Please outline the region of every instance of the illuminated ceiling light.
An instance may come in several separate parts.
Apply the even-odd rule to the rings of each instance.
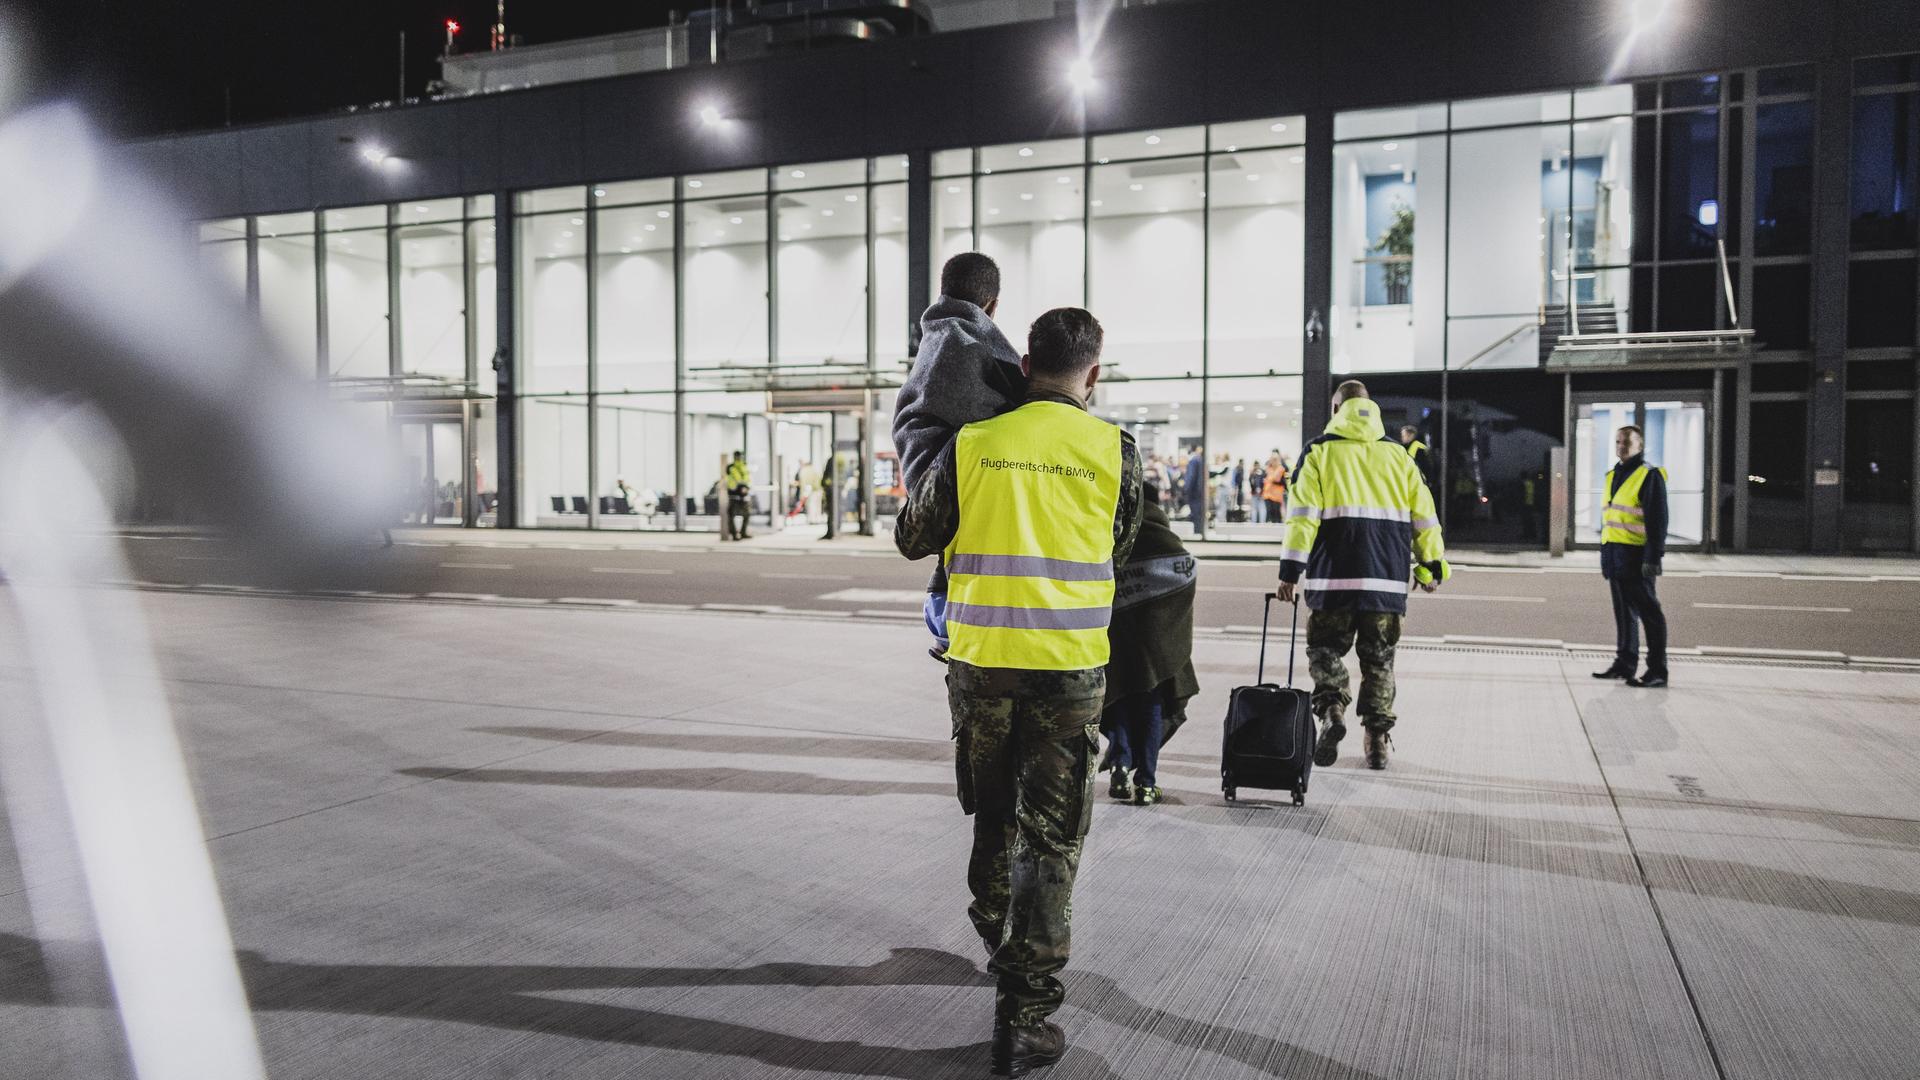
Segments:
[[[1291,155],[1288,163],[1297,165],[1303,163],[1304,159],[1303,155]]]
[[[1399,171],[1404,171],[1404,167],[1402,163],[1395,162],[1389,165],[1390,170]],[[1557,158],[1554,164],[1554,171],[1559,171],[1559,164]]]
[[[593,191],[593,195],[597,198],[604,198],[608,195],[604,188],[595,188]]]
[[[790,171],[790,177],[794,179],[804,179],[806,175],[804,170],[796,168]]]
[[[1142,191],[1144,189],[1144,185],[1140,183],[1134,183],[1129,185],[1129,190],[1136,192]]]
[[[1093,67],[1089,59],[1082,57],[1073,61],[1069,66],[1067,74],[1068,81],[1075,91],[1084,95],[1092,92],[1097,84]]]
[[[1256,419],[1261,420],[1266,420],[1269,414],[1265,412],[1260,412],[1256,414]]]
[[[1244,405],[1236,405],[1232,408],[1234,412],[1239,413],[1244,411]]]
[[[844,196],[844,201],[848,203],[857,203],[859,200],[859,195],[855,194],[848,194]]]
[[[1236,152],[1238,148],[1237,145],[1230,144],[1225,148],[1228,153]]]
[[[1071,177],[1066,175],[1062,175],[1056,178],[1056,182],[1059,184],[1067,184],[1071,182]]]
[[[1278,133],[1286,131],[1288,126],[1283,122],[1277,122],[1270,125],[1270,132]]]
[[[570,219],[570,224],[577,226],[583,225],[584,221],[582,218],[576,217]]]
[[[1096,199],[1091,202],[1091,206],[1097,208],[1104,206],[1104,201]]]
[[[739,225],[743,223],[743,218],[736,216],[729,217],[730,224]]]
[[[1261,174],[1253,173],[1247,175],[1246,179],[1250,182],[1258,182],[1261,178]]]
[[[697,114],[699,119],[706,127],[717,127],[723,122],[724,116],[716,105],[709,103],[699,107]]]
[[[1021,201],[1031,201],[1035,196],[1030,192],[1024,192],[1020,194]]]
[[[1018,156],[1025,158],[1032,157],[1034,152],[1031,147],[1022,147],[1018,152]]]
[[[1381,149],[1385,151],[1390,152],[1397,150],[1400,145],[1396,142],[1389,142],[1381,144]]]
[[[686,184],[687,188],[696,189],[703,187],[703,181],[697,178],[687,180]]]
[[[649,223],[644,226],[645,230],[650,232],[652,231],[656,231],[657,227],[656,225]]]
[[[1147,145],[1152,146],[1159,145],[1162,140],[1160,136],[1156,135],[1147,135],[1144,140]]]
[[[425,205],[416,205],[414,209],[416,213],[425,213],[429,211],[429,207]]]
[[[377,145],[370,144],[361,149],[361,156],[368,162],[375,165],[380,165],[386,162],[390,156],[385,149]]]
[[[562,238],[573,238],[576,234],[570,230],[566,230],[561,233]]]
[[[781,234],[778,239],[782,242],[787,242],[791,240],[790,235],[785,234]]]
[[[835,210],[829,208],[821,210],[821,215],[825,217],[831,217],[835,215]]]
[[[622,247],[620,250],[622,254],[631,254],[633,249],[630,247]]]
[[[949,194],[958,194],[962,191],[960,187],[956,185],[948,185],[945,190]]]
[[[1107,157],[1102,157],[1098,159],[1098,164],[1104,165],[1109,163],[1111,159]]]
[[[663,219],[670,218],[671,212],[665,209],[656,211],[656,216]]]
[[[1141,415],[1146,415],[1149,411],[1148,407],[1137,407],[1137,413]]]
[[[993,171],[991,167],[982,167],[981,172],[982,175],[987,175],[992,173]]]

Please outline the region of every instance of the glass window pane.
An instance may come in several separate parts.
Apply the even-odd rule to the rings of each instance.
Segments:
[[[936,151],[932,156],[932,175],[936,177],[959,176],[970,175],[973,171],[973,150],[964,148]]]
[[[1061,306],[1085,306],[1085,256],[1083,170],[1077,167],[984,177],[979,180],[981,217],[979,249],[997,262],[1002,272],[1002,297],[994,318],[1016,348],[1024,350],[1029,325],[1042,311]]]
[[[686,466],[689,531],[719,531],[719,486],[733,451],[745,453],[755,489],[754,502],[763,513],[771,486],[767,417],[763,412],[768,399],[764,392],[710,392],[689,393],[686,397]],[[857,485],[850,486],[850,494],[858,491]]]
[[[1445,455],[1445,476],[1434,475],[1436,504],[1443,506],[1448,543],[1542,544],[1546,541],[1550,492],[1549,451],[1561,444],[1562,388],[1554,382],[1518,372],[1455,377],[1449,381],[1450,400],[1444,433],[1437,431],[1438,405],[1428,388],[1403,399],[1384,386],[1374,394],[1381,404],[1388,436],[1403,441],[1399,428],[1410,424],[1435,453]]]
[[[674,317],[675,312],[673,234],[671,219],[658,218],[659,211],[672,212],[669,206],[636,206],[600,210],[597,219],[597,282],[596,327],[597,389],[604,391],[641,390],[671,390],[675,382]]]
[[[1756,356],[1756,360],[1751,369],[1751,387],[1754,393],[1805,393],[1809,388],[1812,376],[1812,365],[1805,362],[1780,362],[1764,356]]]
[[[645,203],[670,202],[674,197],[674,181],[670,178],[649,179],[606,183],[595,185],[591,191],[597,206],[618,206]]]
[[[303,233],[277,233],[271,236],[262,231],[258,244],[261,319],[297,373],[309,377],[315,375],[317,348],[317,281],[314,237],[310,231]],[[311,228],[312,214],[288,216],[305,217]]]
[[[1905,358],[1892,360],[1874,360],[1854,361],[1848,364],[1846,378],[1846,388],[1849,392],[1878,390],[1909,391],[1914,389],[1916,375],[1913,362]]]
[[[863,184],[867,181],[868,165],[865,158],[841,161],[783,166],[773,171],[775,190],[803,189]]]
[[[465,264],[463,227],[457,220],[442,224],[408,226],[399,230],[401,374],[432,375],[463,382],[466,368]]]
[[[257,219],[256,228],[258,235],[262,237],[274,237],[313,233],[315,229],[315,214],[303,210],[302,212],[263,216]]]
[[[688,176],[684,181],[687,198],[709,198],[733,195],[760,193],[766,191],[767,175],[766,170],[756,168],[719,173]]]
[[[1573,186],[1583,164],[1572,159],[1570,126],[1559,124],[1543,127],[1516,127],[1454,135],[1449,228],[1463,241],[1449,246],[1448,366],[1454,370],[1537,366],[1540,361],[1542,322],[1564,327],[1569,269]],[[1587,162],[1584,169],[1597,173],[1598,163]]]
[[[495,215],[495,200],[493,195],[485,195],[469,196],[465,201],[465,216],[470,219],[491,218]]]
[[[975,246],[973,212],[973,180],[969,177],[956,177],[935,182],[932,197],[933,219],[931,229],[934,251],[930,269],[932,277],[929,288],[929,296],[940,296],[940,272],[945,262],[955,255],[974,250]]]
[[[1722,289],[1717,267],[1713,265],[1660,266],[1658,273],[1658,309],[1655,329],[1666,331],[1716,329],[1718,296]]]
[[[1204,522],[1212,505],[1208,490],[1204,453],[1201,446],[1203,383],[1200,379],[1101,382],[1096,388],[1091,412],[1122,426],[1134,435],[1142,457],[1144,480],[1155,490],[1160,504],[1174,521],[1174,530],[1193,537],[1198,522]],[[1192,470],[1199,480],[1190,492],[1186,481],[1188,459],[1198,453],[1202,459]]]
[[[1627,265],[1632,256],[1633,167],[1634,139],[1629,117],[1621,116],[1602,121],[1581,121],[1574,124],[1575,159],[1572,164],[1572,218],[1576,269]],[[1602,298],[1586,296],[1589,287],[1583,282],[1581,302]]]
[[[1905,346],[1915,344],[1916,262],[1908,258],[1887,260],[1856,260],[1850,263],[1848,290],[1848,346],[1855,347]]]
[[[1456,129],[1526,124],[1566,120],[1571,116],[1572,96],[1568,93],[1561,92],[1543,95],[1522,95],[1509,97],[1456,101],[1451,105],[1451,126]]]
[[[583,528],[587,526],[588,474],[587,451],[587,398],[520,398],[523,433],[520,449],[521,488],[519,514],[521,527],[556,528]]]
[[[468,250],[472,265],[470,271],[473,281],[473,312],[471,320],[477,366],[476,375],[476,389],[482,394],[494,394],[497,389],[497,372],[492,368],[498,346],[498,286],[495,251],[495,223],[490,220],[479,220],[468,223],[469,241]]]
[[[324,227],[328,232],[383,227],[387,224],[387,207],[382,205],[330,209],[323,212]]]
[[[800,365],[841,364],[865,366],[867,354],[867,211],[863,189],[840,189],[788,193],[777,198],[779,351],[776,363]]]
[[[1718,178],[1719,114],[1715,111],[1706,111],[1665,116],[1662,127],[1662,218],[1660,259],[1672,259],[1714,256],[1722,214],[1717,192]]]
[[[1424,105],[1342,113],[1335,116],[1335,140],[1346,140],[1444,131],[1447,127],[1447,106],[1443,101]]]
[[[1334,373],[1349,373],[1441,368],[1442,360],[1446,243],[1447,144],[1444,135],[1343,144],[1335,147],[1333,304],[1327,320]]]
[[[1863,95],[1854,102],[1851,238],[1856,250],[1920,247],[1920,214],[1916,214],[1916,201],[1920,199],[1920,93]]]
[[[768,361],[766,199],[756,196],[686,203],[683,290],[686,363],[689,370],[727,366],[763,367]],[[796,221],[790,226],[803,233],[813,223]]]
[[[611,529],[673,528],[672,500],[674,485],[674,398],[670,391],[653,394],[601,395],[597,400],[598,473],[602,487],[598,495],[601,527]]]
[[[1058,140],[1018,143],[982,148],[980,152],[981,173],[1058,165],[1079,164],[1084,160],[1084,143],[1079,137]]]
[[[517,245],[519,310],[515,328],[520,338],[516,370],[519,391],[535,394],[585,391],[587,387],[586,358],[586,234],[583,216],[544,215],[518,220]]]
[[[1634,88],[1630,85],[1622,84],[1575,91],[1574,99],[1574,114],[1576,118],[1586,119],[1630,114],[1634,108]]]
[[[1842,545],[1851,549],[1902,550],[1912,544],[1914,403],[1910,401],[1888,400],[1849,400],[1846,405]]]
[[[241,239],[246,237],[246,226],[245,219],[240,217],[201,222],[198,226],[198,236],[201,242]]]
[[[1749,473],[1745,479],[1748,502],[1748,545],[1751,550],[1803,550],[1808,544],[1806,507],[1807,445],[1807,404],[1802,401],[1766,401],[1752,403],[1748,431],[1764,433],[1764,437],[1750,439]]]
[[[1753,311],[1741,323],[1753,326],[1758,343],[1765,348],[1780,349],[1806,348],[1810,343],[1810,267],[1806,265],[1764,265],[1754,267]]]
[[[1758,93],[1763,96],[1812,93],[1815,87],[1815,77],[1813,65],[1808,64],[1763,69],[1758,76]]]
[[[1294,149],[1215,154],[1212,159],[1209,228],[1209,369],[1211,374],[1298,373],[1303,359],[1304,157]]]
[[[1811,236],[1813,108],[1811,101],[1759,106],[1756,119],[1754,235],[1756,255],[1797,254],[1809,252]]]
[[[586,188],[578,186],[520,192],[515,195],[515,209],[517,213],[524,214],[584,209],[586,204]]]
[[[1278,540],[1284,533],[1284,499],[1279,485],[1268,487],[1265,476],[1270,469],[1285,472],[1298,457],[1303,440],[1300,378],[1217,378],[1208,381],[1207,432],[1210,452],[1213,528],[1209,538]],[[1279,496],[1269,504],[1268,494]]]
[[[382,377],[389,376],[388,291],[386,231],[377,230],[326,235],[328,358],[327,373],[334,377]]]
[[[1305,130],[1304,120],[1300,115],[1215,124],[1211,126],[1211,149],[1216,152],[1265,147],[1298,145],[1304,142]]]
[[[1706,75],[1665,80],[1662,84],[1664,107],[1669,108],[1700,105],[1716,105],[1720,103],[1722,81],[1720,75]]]
[[[870,178],[877,183],[905,181],[909,177],[910,159],[904,155],[886,155],[872,159]]]
[[[247,283],[247,246],[244,240],[226,240],[201,244],[199,251],[201,265],[220,282],[231,290],[231,294],[236,298],[245,298]]]
[[[1204,157],[1193,157],[1099,166],[1094,169],[1090,262],[1094,269],[1089,286],[1089,308],[1100,318],[1106,334],[1102,360],[1109,375],[1142,378],[1202,374],[1204,251],[1203,226]]]
[[[1095,162],[1119,161],[1144,158],[1170,157],[1203,153],[1206,148],[1206,130],[1199,127],[1161,129],[1097,136],[1092,140],[1092,154]]]
[[[1855,86],[1860,87],[1907,84],[1920,81],[1920,53],[1859,60],[1855,62]]]
[[[410,202],[400,204],[397,221],[401,225],[460,220],[463,216],[464,206],[460,198],[442,199]]]
[[[909,268],[907,254],[907,189],[905,184],[889,184],[872,188],[874,247],[875,350],[878,365],[882,370],[897,371],[907,358],[908,329],[910,321],[917,321],[920,312],[908,312],[907,288]]]

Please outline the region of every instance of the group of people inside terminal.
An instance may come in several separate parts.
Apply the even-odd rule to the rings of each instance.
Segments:
[[[1064,1000],[1060,979],[1070,950],[1071,895],[1099,772],[1107,771],[1112,797],[1148,807],[1162,800],[1155,767],[1161,745],[1180,728],[1198,685],[1191,657],[1197,565],[1172,528],[1171,506],[1203,516],[1210,471],[1196,448],[1169,499],[1174,469],[1144,458],[1130,433],[1088,412],[1101,372],[1102,326],[1089,311],[1068,306],[1047,311],[1031,323],[1023,355],[993,322],[1001,287],[999,267],[986,255],[966,252],[944,264],[940,298],[924,313],[918,358],[898,398],[893,431],[908,494],[895,525],[896,546],[910,559],[938,556],[924,607],[937,658],[946,664],[959,802],[974,819],[968,912],[997,984],[991,1072],[1018,1077],[1060,1059],[1066,1040],[1049,1017]],[[1451,576],[1421,443],[1387,438],[1380,410],[1362,383],[1347,380],[1333,393],[1333,419],[1289,469],[1277,452],[1260,468],[1262,501],[1283,504],[1287,528],[1276,593],[1283,602],[1305,598],[1318,766],[1337,762],[1348,707],[1356,705],[1368,768],[1386,768],[1395,718],[1394,655],[1412,586],[1433,593]],[[1606,564],[1620,630],[1620,656],[1602,677],[1631,677],[1637,660],[1636,615],[1647,623],[1650,671],[1636,685],[1665,686],[1665,628],[1654,594],[1664,528],[1663,478],[1640,459],[1637,431],[1620,434],[1621,464],[1609,478]],[[1214,491],[1241,492],[1237,463],[1217,461]],[[1362,673],[1356,694],[1343,658],[1357,648]]]

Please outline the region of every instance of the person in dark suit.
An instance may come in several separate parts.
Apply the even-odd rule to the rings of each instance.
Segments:
[[[1643,432],[1631,424],[1616,431],[1615,449],[1620,461],[1606,477],[1607,502],[1603,513],[1601,564],[1603,576],[1609,583],[1616,628],[1616,655],[1613,665],[1593,675],[1598,679],[1623,679],[1632,687],[1663,688],[1668,685],[1667,645],[1668,627],[1655,585],[1661,569],[1669,518],[1666,469],[1645,462]],[[1639,628],[1644,624],[1647,641],[1646,673],[1635,677],[1639,659]]]

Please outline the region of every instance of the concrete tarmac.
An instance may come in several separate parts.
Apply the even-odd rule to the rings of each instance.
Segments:
[[[941,674],[914,626],[812,617],[152,592],[144,596],[272,1078],[984,1078],[992,994],[963,911],[969,824],[956,805]],[[1682,659],[1666,693],[1593,682],[1580,663],[1538,649],[1407,647],[1400,652],[1400,722],[1391,770],[1367,772],[1351,754],[1314,776],[1306,807],[1220,799],[1216,756],[1226,693],[1251,677],[1254,642],[1217,634],[1196,646],[1203,691],[1163,759],[1164,806],[1098,805],[1078,887],[1064,1024],[1072,1047],[1044,1077],[1582,1080],[1875,1080],[1909,1076],[1920,1057],[1920,743],[1920,676]],[[71,860],[14,805],[0,845],[0,1076],[115,1078],[131,1075],[98,951],[81,932],[87,897]],[[0,606],[0,683],[18,724],[30,711],[13,621]],[[31,886],[16,855],[23,842],[37,848]]]

